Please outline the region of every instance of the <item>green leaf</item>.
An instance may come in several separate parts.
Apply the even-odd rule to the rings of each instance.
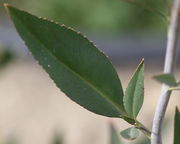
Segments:
[[[136,118],[138,113],[141,108],[143,103],[144,93],[144,60],[142,60],[137,69],[136,70],[136,71],[131,79],[125,92],[124,100],[122,101],[124,101],[124,105],[125,109],[129,116],[135,119]]]
[[[112,124],[110,126],[110,144],[122,144],[122,143],[117,133],[117,132]]]
[[[71,99],[80,105],[89,110],[95,113],[106,116],[111,117],[118,117],[122,115],[126,114],[123,105],[123,92],[121,84],[117,74],[111,63],[105,55],[101,52],[86,38],[82,34],[78,33],[71,29],[53,22],[37,17],[26,12],[5,4],[13,21],[17,30],[22,38],[25,42],[32,54],[39,63],[46,71],[54,81],[59,88]]]
[[[175,115],[174,122],[174,144],[180,144],[180,135],[179,137],[180,131],[180,112],[178,108],[176,107]]]
[[[131,128],[129,128],[125,130],[120,133],[122,137],[128,140],[134,140],[140,135],[138,129],[137,129],[133,127]]]
[[[173,86],[177,86],[177,84],[176,80],[174,76],[170,74],[163,74],[155,76],[154,75],[154,79],[162,83],[165,83],[166,85]]]

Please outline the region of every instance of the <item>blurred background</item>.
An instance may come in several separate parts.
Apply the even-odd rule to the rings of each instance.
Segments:
[[[151,128],[151,125],[155,107],[160,90],[160,85],[152,79],[152,75],[162,73],[163,69],[163,63],[165,54],[167,25],[166,17],[168,18],[171,5],[171,0],[37,0],[33,0],[29,1],[25,0],[1,0],[0,3],[0,100],[0,144],[14,143],[23,144],[50,144],[54,143],[73,144],[109,144],[110,134],[109,123],[114,123],[118,133],[129,126],[127,123],[121,120],[111,119],[96,115],[82,108],[67,98],[55,85],[49,77],[31,56],[23,42],[18,35],[5,10],[3,7],[3,2],[7,2],[19,8],[39,16],[54,20],[62,24],[72,27],[86,35],[91,40],[109,57],[116,68],[124,88],[126,87],[128,82],[136,67],[142,58],[145,58],[146,69],[145,72],[145,94],[144,105],[139,115],[138,119],[144,123],[147,127]],[[180,105],[178,92],[174,92],[169,105],[167,115],[165,122],[164,137],[164,142],[167,144],[172,143],[173,137],[173,120],[175,105]],[[179,68],[180,59],[178,58],[177,64],[176,77],[180,79]],[[134,142],[125,141],[124,144]],[[168,133],[165,132],[168,127]]]

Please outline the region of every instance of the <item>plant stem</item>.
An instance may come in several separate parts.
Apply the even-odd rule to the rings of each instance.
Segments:
[[[140,122],[137,120],[131,118],[127,116],[122,116],[124,117],[120,117],[122,118],[127,122],[132,125],[134,125],[134,127],[135,127],[145,134],[145,137],[146,135],[149,140],[151,137],[151,131]]]
[[[171,87],[170,86],[169,91],[180,90],[180,87]]]
[[[145,136],[149,139],[151,138],[151,131],[147,129],[149,128],[146,128],[143,124],[138,121],[137,121],[135,125],[134,126],[142,132],[143,132]]]
[[[168,31],[167,44],[166,56],[165,60],[164,73],[174,74],[173,73],[173,72],[175,68],[176,59],[177,47],[178,37],[179,33],[180,17],[180,0],[174,0],[174,1],[171,14],[170,23]],[[169,86],[168,86],[164,84],[163,83],[160,96],[155,112],[152,129],[151,138],[151,144],[162,144],[161,136],[161,132],[162,124],[167,107],[171,93],[171,91],[169,91]]]

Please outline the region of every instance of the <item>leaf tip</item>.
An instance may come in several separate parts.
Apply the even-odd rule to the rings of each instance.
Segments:
[[[140,65],[144,65],[144,63],[145,59],[143,57],[140,63]]]
[[[6,11],[8,12],[8,10],[10,6],[8,3],[3,3],[3,5]]]
[[[4,7],[7,8],[10,6],[8,3],[3,3]]]
[[[11,5],[7,3],[3,3],[3,4],[5,8],[8,13],[10,12],[11,8],[13,8],[13,6],[11,6]]]
[[[144,61],[145,61],[143,57],[136,70],[137,71],[139,69],[144,68]]]
[[[144,62],[145,60],[143,57],[141,61]]]

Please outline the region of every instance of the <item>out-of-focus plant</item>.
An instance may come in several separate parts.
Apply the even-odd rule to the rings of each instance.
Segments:
[[[122,140],[119,138],[119,135],[116,130],[114,126],[112,125],[114,124],[110,124],[110,139],[109,144],[123,144]]]
[[[55,133],[55,135],[53,137],[52,142],[49,143],[51,144],[64,144],[63,139],[63,138],[59,133]]]
[[[153,14],[157,12],[164,15],[168,14],[168,8],[172,4],[170,4],[169,0],[74,0],[33,0],[29,1],[25,0],[20,0],[16,1],[6,0],[7,1],[25,9],[29,11],[50,19],[53,19],[59,22],[59,23],[68,25],[74,27],[76,27],[91,31],[105,31],[109,32],[126,31],[124,32],[138,30],[138,31],[143,30],[153,30],[151,29],[160,30],[165,29],[165,24],[161,19],[158,14]],[[131,4],[125,2],[127,1]]]
[[[175,115],[174,120],[174,144],[179,144],[180,142],[179,133],[180,135],[180,112],[178,108],[176,107]]]
[[[55,133],[55,136],[54,134],[51,142],[48,143],[51,144],[64,144],[63,139],[63,137],[57,133]],[[16,138],[18,137],[12,136],[11,136],[7,138],[5,142],[1,142],[0,140],[0,144],[21,144],[21,142]]]
[[[7,49],[2,46],[0,46],[0,69],[4,68],[7,64],[13,60],[14,56],[12,52],[13,51],[11,51]]]

